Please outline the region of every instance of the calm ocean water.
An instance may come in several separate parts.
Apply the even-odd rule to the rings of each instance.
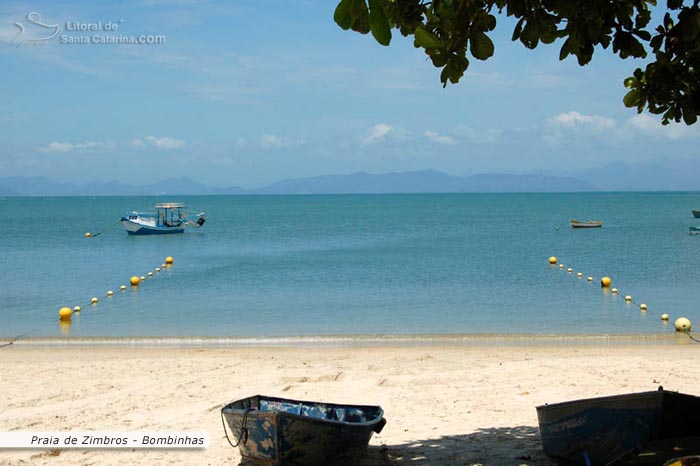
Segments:
[[[219,337],[260,336],[410,334],[673,334],[672,321],[685,315],[700,328],[700,236],[689,236],[687,227],[695,222],[689,210],[700,208],[700,193],[590,193],[568,194],[341,195],[333,196],[218,196],[166,198],[0,198],[0,214],[5,221],[0,239],[0,337],[31,332],[29,336],[206,336]],[[207,211],[208,223],[200,230],[160,237],[130,237],[119,226],[88,240],[82,235],[105,228],[129,210],[146,210],[157,201],[183,201],[193,209]],[[175,258],[174,267],[157,274],[138,289],[118,290],[133,275],[148,275],[169,255]],[[60,328],[57,315],[60,306],[84,307],[69,328]],[[571,230],[567,221],[572,218],[605,220],[605,227],[597,230]],[[621,295],[603,292],[597,282],[603,274],[610,276]],[[575,272],[571,275],[546,263],[552,254]],[[671,325],[664,325],[658,317],[663,313],[671,314]],[[574,276],[578,272],[595,277],[592,283]],[[632,294],[635,304],[624,303],[624,294]],[[101,298],[97,306],[88,305],[92,295]],[[648,313],[639,312],[640,301],[649,305]],[[105,297],[110,288],[116,296]]]

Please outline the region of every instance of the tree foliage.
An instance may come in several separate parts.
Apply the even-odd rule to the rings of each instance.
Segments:
[[[494,54],[494,43],[488,35],[496,28],[498,14],[517,19],[511,40],[520,41],[527,49],[560,41],[560,61],[572,54],[581,66],[590,62],[597,47],[609,49],[623,59],[630,57],[651,58],[645,68],[638,68],[623,83],[629,89],[623,100],[626,107],[636,107],[640,113],[645,109],[654,114],[661,114],[663,123],[684,121],[688,125],[695,123],[700,113],[700,80],[698,73],[700,62],[700,1],[667,0],[667,10],[660,25],[650,27],[651,17],[650,7],[657,5],[655,0],[340,0],[334,15],[335,22],[345,30],[350,29],[364,34],[371,33],[378,43],[389,46],[394,29],[404,36],[413,36],[415,47],[423,49],[436,68],[441,68],[440,79],[443,85],[458,83],[470,64],[469,59],[486,60]]]

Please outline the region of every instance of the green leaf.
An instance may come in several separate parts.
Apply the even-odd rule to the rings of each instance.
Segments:
[[[352,26],[353,20],[351,16],[350,17],[349,6],[350,0],[341,0],[338,4],[335,10],[334,15],[334,20],[342,29],[347,30]]]
[[[624,80],[624,85],[626,88],[631,89],[635,88],[638,81],[636,78],[632,77],[629,77]]]
[[[442,48],[443,44],[434,34],[419,26],[415,29],[414,36],[415,39],[414,42],[416,46],[421,47],[427,50],[431,49],[435,49]]]
[[[690,99],[686,99],[681,105],[681,109],[684,122],[688,125],[694,124],[697,120],[697,113]]]
[[[563,60],[571,53],[570,48],[570,44],[571,38],[567,38],[567,39],[562,46],[560,50],[559,61]]]
[[[356,20],[359,19],[368,14],[367,10],[367,6],[364,0],[349,0],[349,5],[348,9],[351,17]]]
[[[523,16],[516,24],[513,33],[511,40],[513,41],[517,40],[520,36],[521,35],[525,19]]]
[[[486,34],[482,32],[472,34],[470,38],[470,50],[472,55],[476,58],[481,60],[485,60],[491,57],[494,53],[494,45],[490,38]]]
[[[370,13],[369,11],[370,19],[370,29],[372,34],[378,43],[385,46],[389,46],[391,39],[391,29],[383,9],[377,0],[369,0]]]
[[[639,89],[633,89],[626,94],[623,99],[623,102],[626,107],[637,107],[641,96]]]

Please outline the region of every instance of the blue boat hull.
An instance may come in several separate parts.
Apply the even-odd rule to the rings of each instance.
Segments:
[[[580,465],[605,465],[651,441],[675,438],[700,436],[700,424],[696,421],[700,415],[700,397],[660,390],[656,391],[580,400],[536,407],[544,453]]]
[[[169,234],[184,233],[184,227],[148,226],[133,222],[123,217],[121,220],[125,229],[129,235],[154,235]]]
[[[283,399],[258,395],[229,403],[220,411],[239,447],[243,458],[257,464],[276,465],[303,465],[356,464],[366,451],[372,433],[381,431],[385,423],[382,407],[374,406],[343,405]]]

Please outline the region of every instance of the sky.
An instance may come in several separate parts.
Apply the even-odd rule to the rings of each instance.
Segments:
[[[127,0],[120,2],[2,2],[0,10],[0,176],[42,176],[74,183],[115,180],[140,185],[183,176],[216,186],[258,187],[281,179],[363,171],[371,173],[433,169],[456,175],[487,173],[562,173],[603,166],[611,162],[655,162],[677,158],[700,159],[700,125],[673,124],[663,128],[659,117],[623,107],[623,80],[645,61],[621,60],[609,50],[598,49],[591,64],[581,68],[573,57],[558,61],[560,43],[530,51],[510,40],[514,22],[502,15],[492,36],[496,46],[495,56],[486,62],[473,59],[461,83],[443,88],[428,57],[394,29],[391,46],[383,48],[370,36],[342,30],[332,21],[336,0],[248,0],[226,1],[188,0]]]

